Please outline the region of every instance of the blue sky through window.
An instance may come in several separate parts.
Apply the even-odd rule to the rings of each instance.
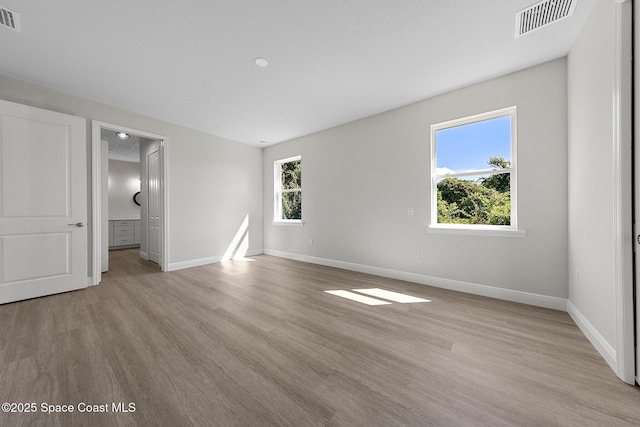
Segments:
[[[505,116],[439,130],[436,131],[436,165],[439,174],[448,170],[455,172],[474,170],[489,169],[488,161],[491,156],[499,156],[510,162],[511,142],[511,116]]]

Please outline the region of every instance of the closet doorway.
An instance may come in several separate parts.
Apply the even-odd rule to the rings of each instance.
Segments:
[[[160,135],[116,125],[94,121],[92,125],[93,167],[93,251],[93,284],[100,283],[102,273],[109,270],[109,250],[139,248],[139,257],[154,262],[164,271],[166,267],[166,213],[165,156],[166,138]]]

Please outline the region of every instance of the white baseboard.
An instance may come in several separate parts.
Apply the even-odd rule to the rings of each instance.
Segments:
[[[223,256],[216,256],[212,257],[197,259],[171,263],[170,262],[166,271],[174,271],[178,270],[206,265],[216,263],[222,260]],[[248,257],[253,256],[260,255],[264,253],[263,249],[256,249],[247,251],[246,256]]]
[[[169,263],[168,267],[166,271],[173,271],[205,265],[215,263],[220,261],[223,258],[221,257],[210,257],[198,259],[184,261],[172,263]]]
[[[531,305],[563,311],[567,311],[567,300],[562,298],[554,297],[484,285],[436,277],[352,263],[285,252],[265,248],[264,253],[269,255],[338,268],[421,284],[457,291]]]
[[[617,372],[617,356],[615,348],[609,344],[593,325],[588,320],[575,306],[571,301],[567,301],[567,312],[582,332],[614,371]]]
[[[146,260],[150,259],[148,257],[148,256],[147,252],[140,251],[140,257]]]

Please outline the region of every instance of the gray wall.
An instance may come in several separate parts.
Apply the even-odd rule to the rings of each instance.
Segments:
[[[260,252],[263,246],[262,237],[262,153],[261,149],[105,105],[4,76],[0,76],[0,99],[87,118],[87,136],[89,145],[91,140],[90,118],[167,137],[169,209],[169,267],[179,268],[194,262],[208,262],[223,255],[246,215],[250,217],[250,250]]]
[[[559,298],[567,298],[567,110],[566,59],[563,58],[436,97],[411,105],[268,148],[264,149],[265,223],[265,250],[305,259],[332,260],[493,287]],[[519,227],[527,232],[524,238],[434,234],[424,231],[430,220],[430,166],[429,141],[431,124],[507,107],[518,106],[518,183]],[[303,227],[273,225],[273,160],[302,154],[303,172]],[[406,216],[409,205],[415,208],[415,216]],[[414,249],[420,250],[420,258],[411,257]]]
[[[140,219],[140,207],[136,205],[133,199],[133,195],[140,190],[140,163],[129,162],[114,160],[108,160],[108,178],[109,182],[108,189],[108,219]]]
[[[613,139],[613,86],[614,56],[613,1],[595,1],[592,10],[568,57],[569,155],[569,247],[569,298],[574,307],[612,347],[616,348],[616,319],[614,247],[614,202]]]

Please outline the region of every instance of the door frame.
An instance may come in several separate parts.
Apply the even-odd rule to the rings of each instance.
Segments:
[[[625,312],[623,321],[624,325],[621,337],[626,343],[623,350],[627,358],[632,358],[633,362],[625,359],[625,378],[621,378],[631,384],[635,383],[640,384],[640,334],[640,270],[638,266],[640,262],[640,242],[637,237],[640,233],[640,224],[636,219],[640,214],[640,160],[640,144],[636,143],[640,140],[640,81],[640,33],[640,8],[638,2],[630,2],[626,7],[632,10],[618,8],[619,15],[615,19],[621,19],[621,15],[626,11],[625,20],[627,31],[631,31],[631,46],[632,54],[630,72],[631,76],[625,79],[630,80],[631,91],[628,87],[624,88],[630,97],[631,110],[626,118],[630,123],[626,128],[630,127],[632,170],[632,203],[633,214],[632,223],[634,227],[631,244],[634,249],[633,254],[633,275],[632,279],[633,285],[632,290],[624,293],[619,299],[619,304],[626,304],[626,310],[632,309],[630,314]],[[632,306],[620,300],[627,298],[632,300]]]
[[[614,221],[614,286],[616,309],[616,336],[615,351],[617,376],[626,383],[634,384],[636,379],[635,353],[634,288],[634,277],[636,273],[634,265],[634,234],[639,232],[633,229],[634,201],[634,176],[632,160],[633,146],[633,79],[632,44],[633,40],[632,1],[623,0],[614,2],[614,56],[613,121]]]
[[[101,211],[102,203],[101,179],[102,175],[102,156],[100,147],[101,141],[101,130],[123,131],[132,134],[160,141],[160,182],[161,206],[160,210],[162,217],[160,223],[160,269],[166,272],[169,264],[168,254],[169,240],[169,224],[168,169],[168,157],[167,152],[168,140],[166,136],[114,124],[92,120],[91,147],[92,156],[91,185],[92,192],[91,201],[92,214],[91,241],[92,248],[91,257],[92,264],[91,271],[91,285],[98,285],[101,281],[101,250],[102,236],[101,229],[102,215]]]

